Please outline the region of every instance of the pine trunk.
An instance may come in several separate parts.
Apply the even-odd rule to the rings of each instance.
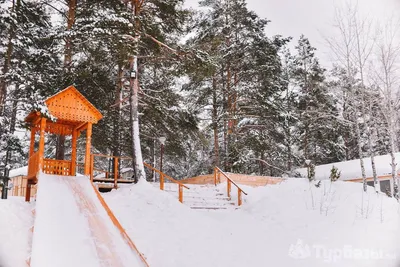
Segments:
[[[139,83],[138,85],[137,66],[137,56],[134,56],[131,60],[131,71],[136,71],[136,78],[130,78],[130,84],[132,89],[130,102],[132,114],[132,150],[134,155],[134,159],[135,179],[137,181],[141,179],[145,179],[145,174],[142,155],[140,138],[139,127],[138,101],[138,91]]]
[[[217,93],[217,83],[216,78],[217,77],[213,76],[212,84],[213,88],[213,116],[212,118],[213,122],[214,142],[214,164],[215,166],[219,166],[219,147],[218,128],[218,112]]]
[[[131,93],[130,103],[131,107],[132,129],[132,149],[134,156],[134,160],[135,180],[145,180],[145,174],[143,160],[142,155],[139,124],[138,100],[139,80],[138,73],[138,59],[137,54],[139,51],[138,47],[139,41],[139,37],[135,37],[136,39],[136,55],[130,58],[130,72],[136,73],[134,79],[131,75],[130,81]],[[134,11],[135,21],[135,28],[136,32],[139,32],[140,24],[138,18],[140,14],[140,7],[142,2],[138,0],[132,0],[132,6]]]
[[[0,114],[3,114],[7,92],[7,80],[6,76],[9,71],[10,71],[11,67],[11,61],[14,48],[14,44],[13,43],[16,36],[16,31],[15,26],[16,25],[12,24],[10,26],[6,52],[4,60],[4,66],[3,64],[2,74],[3,78],[0,81]],[[18,2],[13,1],[12,0],[13,4],[11,8],[11,12],[17,14],[17,12],[20,6],[20,0],[16,1]]]
[[[72,39],[68,32],[66,39],[65,49],[64,54],[64,73],[66,74],[70,72],[72,57]],[[75,22],[76,4],[77,4],[76,0],[69,0],[68,3],[68,8],[67,27],[67,31],[71,30]],[[58,135],[57,141],[56,152],[56,156],[55,156],[57,160],[64,160],[65,156],[65,141],[66,139],[64,135]]]

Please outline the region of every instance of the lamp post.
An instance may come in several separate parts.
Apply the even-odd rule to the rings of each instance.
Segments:
[[[160,172],[162,172],[163,165],[163,161],[164,147],[166,141],[166,137],[159,137],[158,139],[161,144],[160,153]]]

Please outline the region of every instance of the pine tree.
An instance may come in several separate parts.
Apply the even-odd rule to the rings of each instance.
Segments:
[[[304,159],[310,159],[317,164],[321,164],[339,161],[343,158],[343,153],[344,149],[339,143],[340,134],[337,130],[338,126],[336,102],[332,95],[328,93],[325,81],[325,71],[319,64],[318,59],[314,56],[315,48],[311,46],[307,38],[301,36],[297,47],[296,45],[297,53],[295,57],[295,65],[293,77],[299,89],[299,105],[298,109],[300,121],[300,141]]]
[[[264,29],[268,21],[260,18],[253,12],[247,9],[245,1],[239,0],[213,1],[201,1],[202,6],[210,8],[196,21],[195,27],[197,34],[189,42],[189,46],[207,53],[211,64],[202,69],[195,69],[187,88],[193,91],[198,104],[198,108],[210,107],[214,140],[214,162],[219,162],[221,157],[225,170],[243,170],[251,158],[265,160],[266,152],[271,150],[269,145],[274,145],[273,140],[262,141],[262,136],[267,136],[269,128],[265,120],[253,118],[260,116],[264,118],[273,117],[272,113],[276,109],[267,98],[279,98],[280,82],[280,59],[278,55],[278,49],[287,41],[278,37],[271,40],[265,36]]]

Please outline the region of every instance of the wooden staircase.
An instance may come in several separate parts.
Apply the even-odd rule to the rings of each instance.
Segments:
[[[191,185],[189,190],[185,191],[185,196],[182,203],[193,209],[202,210],[221,210],[232,209],[237,208],[236,202],[226,196],[224,190],[220,187],[216,187],[213,185]],[[177,189],[176,185],[170,183],[166,183],[164,191],[168,192],[175,196],[177,193]],[[158,186],[158,183],[154,183],[155,186]]]

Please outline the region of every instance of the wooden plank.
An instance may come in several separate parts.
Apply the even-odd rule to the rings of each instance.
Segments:
[[[76,166],[77,148],[77,130],[74,129],[72,133],[72,143],[71,160],[71,171],[70,175],[75,176],[76,174]]]
[[[91,147],[91,143],[92,127],[92,123],[90,122],[86,123],[88,124],[86,134],[86,146],[85,161],[84,174],[86,175],[90,175],[90,163]]]
[[[38,165],[39,163],[39,170],[42,170],[44,161],[44,153],[45,137],[46,119],[47,118],[41,118],[40,131],[40,136],[38,153],[39,160]]]
[[[34,153],[35,136],[36,132],[36,128],[32,127],[31,129],[30,144],[29,157],[31,157]]]

